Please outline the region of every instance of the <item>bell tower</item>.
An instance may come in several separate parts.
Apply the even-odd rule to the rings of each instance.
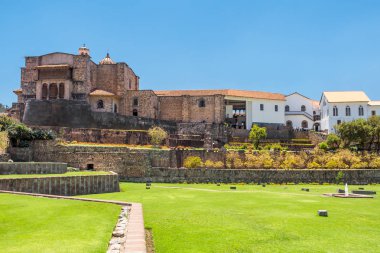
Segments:
[[[85,55],[89,56],[90,55],[90,51],[86,46],[84,43],[83,46],[79,48],[78,53],[80,55]]]

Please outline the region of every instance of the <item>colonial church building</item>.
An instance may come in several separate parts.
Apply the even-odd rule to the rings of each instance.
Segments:
[[[74,100],[86,102],[90,105],[92,111],[112,113],[119,115],[189,123],[203,122],[220,124],[227,123],[236,128],[249,129],[255,123],[266,125],[285,125],[285,96],[281,94],[255,91],[226,90],[181,90],[163,91],[139,90],[139,78],[129,66],[123,62],[115,63],[108,54],[97,64],[92,60],[89,49],[84,46],[79,48],[78,54],[58,53],[50,53],[45,55],[25,57],[25,65],[21,72],[21,88],[15,91],[19,102],[13,106],[11,112],[22,120],[25,106],[28,100]]]

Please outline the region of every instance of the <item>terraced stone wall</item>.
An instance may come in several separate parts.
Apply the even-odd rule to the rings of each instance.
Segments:
[[[367,169],[349,170],[305,170],[282,170],[266,169],[258,170],[236,169],[195,169],[173,168],[149,168],[147,171],[147,176],[136,181],[141,182],[150,181],[154,182],[177,183],[183,182],[200,183],[216,182],[229,183],[238,183],[242,182],[247,183],[275,183],[279,184],[284,183],[337,183],[336,179],[339,172],[343,171],[343,177],[342,182],[346,182],[349,184],[357,184],[380,183],[380,170]]]
[[[36,163],[32,162],[0,162],[0,175],[11,174],[59,174],[66,173],[67,171],[67,164],[65,163],[61,163],[39,162]]]
[[[118,176],[117,174],[111,174],[109,175],[79,176],[64,176],[50,177],[22,178],[4,179],[0,179],[0,190],[23,192],[45,194],[68,196],[103,193],[114,192],[120,192]]]

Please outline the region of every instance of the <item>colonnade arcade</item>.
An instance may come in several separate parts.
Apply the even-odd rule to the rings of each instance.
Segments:
[[[64,99],[69,99],[69,84],[65,82],[61,81],[56,81],[48,82],[45,81],[37,83],[37,92],[36,90],[38,100],[45,100]]]
[[[45,83],[43,84],[42,85],[42,94],[41,98],[42,100],[51,99],[64,99],[65,90],[65,86],[64,83],[57,84],[55,83],[48,83],[50,84]]]

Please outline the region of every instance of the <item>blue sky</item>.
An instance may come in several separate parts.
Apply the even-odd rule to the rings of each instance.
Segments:
[[[296,91],[317,100],[323,90],[364,90],[372,100],[380,100],[380,0],[293,0],[227,1],[220,0],[166,1],[125,0],[121,1],[1,1],[0,5],[0,103],[10,104],[17,99],[11,91],[20,87],[20,68],[24,63],[24,57],[54,52],[76,53],[79,46],[84,43],[90,48],[92,59],[98,63],[109,50],[112,60],[127,62],[141,78],[140,89],[213,89],[226,88],[268,91],[288,94]]]

